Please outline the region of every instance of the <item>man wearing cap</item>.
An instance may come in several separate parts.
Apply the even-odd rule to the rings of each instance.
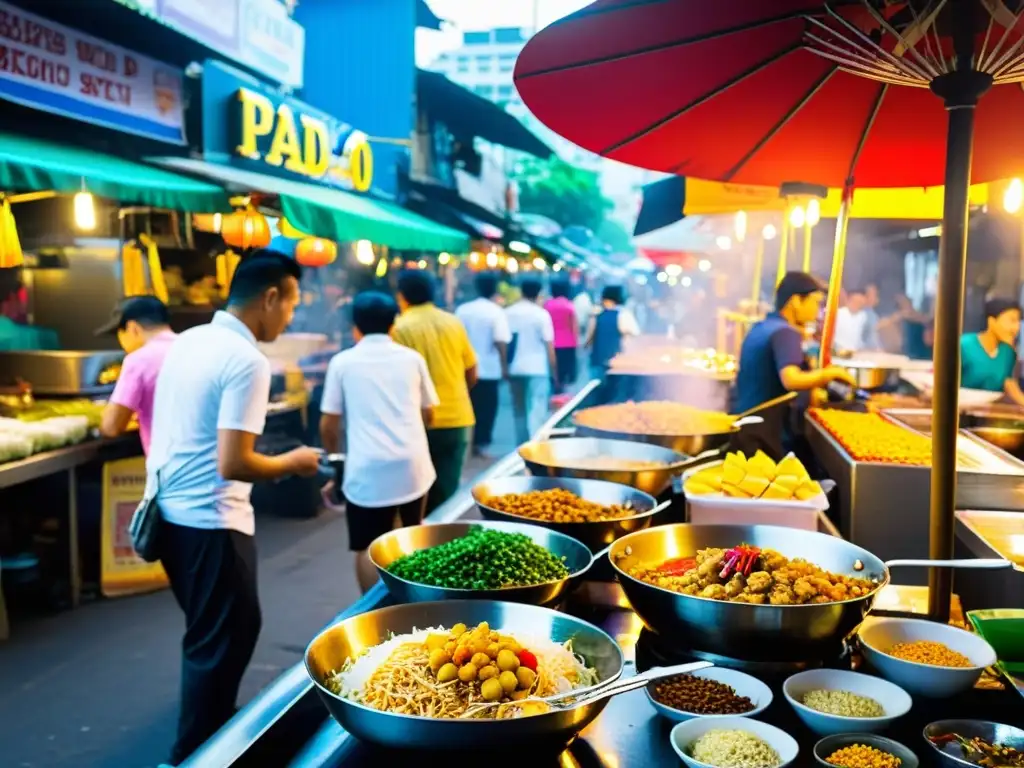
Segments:
[[[168,309],[160,300],[152,296],[140,296],[127,299],[114,311],[110,322],[97,331],[98,335],[116,333],[119,342],[126,354],[113,394],[103,411],[100,432],[107,437],[118,437],[127,430],[133,415],[137,416],[144,453],[149,453],[154,396],[157,378],[167,354],[177,335],[171,330]]]
[[[743,413],[791,392],[802,392],[824,387],[836,380],[855,386],[854,378],[845,370],[835,366],[810,370],[803,349],[803,331],[806,326],[817,321],[826,290],[813,275],[801,272],[788,272],[778,285],[775,300],[775,310],[751,328],[742,345],[737,376],[734,412]],[[780,454],[794,446],[789,426],[788,407],[780,406],[762,414],[766,420],[761,436],[766,441],[762,446],[769,454]]]

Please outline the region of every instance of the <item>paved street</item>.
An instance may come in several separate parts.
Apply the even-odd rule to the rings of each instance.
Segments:
[[[175,729],[182,617],[169,591],[151,595],[95,602],[75,610],[13,624],[11,641],[0,645],[0,768],[139,768],[156,765],[166,758]],[[243,682],[240,703],[246,702],[277,675],[300,660],[306,644],[325,623],[358,597],[343,516],[325,513],[313,521],[263,517],[257,521],[263,629],[253,661]],[[504,438],[493,449],[496,456],[513,450],[511,414],[506,402],[501,411],[495,435]],[[471,460],[464,477],[468,481],[487,466],[487,460]]]

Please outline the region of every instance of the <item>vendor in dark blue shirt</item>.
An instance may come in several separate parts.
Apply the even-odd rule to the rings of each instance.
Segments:
[[[834,367],[808,371],[803,348],[802,328],[817,321],[825,290],[821,283],[809,274],[801,272],[788,272],[776,288],[775,310],[751,328],[742,345],[736,382],[735,412],[742,413],[790,392],[801,392],[824,387],[835,379],[855,386],[853,378],[845,369]]]

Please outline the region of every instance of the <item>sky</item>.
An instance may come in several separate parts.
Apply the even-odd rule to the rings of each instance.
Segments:
[[[503,26],[534,27],[536,11],[536,23],[542,27],[589,4],[592,0],[426,0],[437,16],[450,22],[455,29],[449,29],[441,32],[420,30],[417,36],[417,65],[425,66],[435,59],[443,51],[458,47],[461,39],[460,32],[467,30],[480,30]]]

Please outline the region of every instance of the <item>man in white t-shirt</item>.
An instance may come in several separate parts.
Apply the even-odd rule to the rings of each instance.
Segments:
[[[514,351],[509,366],[509,375],[517,440],[521,444],[526,442],[543,424],[549,412],[550,387],[552,380],[557,382],[558,376],[554,347],[554,330],[551,316],[538,302],[542,287],[540,279],[526,277],[520,285],[522,298],[505,311],[514,340]]]
[[[403,526],[418,525],[423,519],[428,493],[437,476],[431,460],[426,431],[439,400],[422,355],[393,341],[389,335],[399,310],[396,303],[385,293],[367,291],[356,296],[351,307],[356,345],[334,356],[328,366],[321,406],[321,439],[326,451],[337,452],[345,445],[345,474],[342,492],[346,502],[350,549],[357,553],[356,572],[359,584],[364,593],[377,581],[377,572],[366,552],[373,540],[393,529],[397,516]],[[344,443],[341,438],[341,418],[344,416]]]
[[[182,646],[181,697],[177,735],[170,763],[179,764],[233,716],[240,682],[255,647],[262,623],[257,588],[253,509],[250,501],[251,483],[297,474],[310,477],[318,472],[319,452],[305,446],[274,458],[256,453],[255,442],[264,429],[271,379],[270,363],[257,346],[258,341],[272,342],[289,324],[299,297],[300,268],[293,260],[272,251],[258,251],[240,263],[233,278],[226,310],[216,313],[211,323],[186,330],[171,344],[157,379],[153,405],[152,436],[147,463],[149,479],[163,518],[159,535],[160,556],[175,597],[186,618]]]
[[[470,397],[476,418],[476,422],[472,443],[473,454],[479,456],[492,441],[494,426],[498,409],[500,381],[507,377],[507,345],[512,340],[504,310],[494,301],[498,288],[498,278],[494,273],[482,272],[475,279],[478,298],[458,307],[455,314],[465,327],[471,344],[478,359],[478,381],[470,391]]]
[[[848,294],[846,305],[839,309],[836,316],[833,345],[836,350],[847,352],[859,352],[865,348],[866,329],[869,318],[869,314],[867,310],[867,299],[863,289],[851,289]]]

